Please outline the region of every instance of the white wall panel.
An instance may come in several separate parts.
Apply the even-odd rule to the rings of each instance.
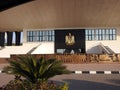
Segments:
[[[115,53],[120,53],[120,28],[116,28],[117,30],[117,40],[106,40],[102,41],[104,40],[99,41],[101,40],[97,41],[86,41],[86,53],[101,53],[101,51],[97,46],[101,43],[105,46],[107,46],[112,49]]]
[[[31,54],[54,54],[54,42],[41,42],[41,43],[38,48],[36,48],[34,52]]]

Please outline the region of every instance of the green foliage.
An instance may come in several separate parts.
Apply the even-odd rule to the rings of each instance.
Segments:
[[[63,66],[61,62],[56,60],[57,59],[50,59],[46,60],[43,58],[36,59],[35,57],[31,56],[21,56],[19,57],[15,60],[10,60],[8,61],[10,65],[4,68],[4,72],[18,76],[21,76],[25,79],[23,80],[17,79],[17,84],[19,85],[16,85],[16,81],[15,81],[16,79],[10,82],[7,86],[9,86],[9,84],[13,86],[19,86],[16,88],[20,87],[18,88],[25,88],[23,89],[19,89],[22,90],[38,90],[37,88],[41,88],[40,90],[43,90],[42,88],[44,88],[44,90],[50,90],[48,89],[46,89],[48,84],[47,83],[48,79],[56,75],[67,74],[68,74],[71,72],[67,70],[65,66]],[[67,85],[64,86],[60,88],[64,88],[61,90],[67,90]],[[51,90],[58,90],[53,88],[52,88],[52,84],[48,87],[53,89],[50,89]],[[28,89],[28,87],[31,88],[33,89]],[[17,89],[12,89],[15,90]],[[18,82],[19,80],[19,84]]]
[[[19,79],[12,80],[5,86],[3,86],[5,87],[1,89],[4,90],[68,90],[68,84],[65,83],[64,85],[57,85],[52,81],[49,83],[44,82],[42,85],[37,83],[38,84],[33,84],[28,81],[24,80],[19,78]]]
[[[69,87],[67,83],[66,83],[62,86],[62,90],[68,90],[68,86]]]
[[[27,87],[26,83],[27,82],[24,82],[21,78],[20,80],[20,76],[19,78],[15,78],[15,80],[11,80],[4,88],[3,90],[29,90],[27,89],[29,88],[25,87],[25,84]]]
[[[56,90],[68,90],[69,88],[68,84],[66,83],[63,85],[59,85]]]

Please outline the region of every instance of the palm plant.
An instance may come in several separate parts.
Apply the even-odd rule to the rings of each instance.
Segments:
[[[42,83],[46,82],[48,79],[56,75],[66,74],[70,73],[70,71],[66,69],[66,67],[62,65],[62,63],[61,62],[56,60],[57,59],[50,59],[46,60],[43,58],[36,59],[34,56],[21,56],[16,59],[18,60],[10,60],[8,61],[10,65],[4,68],[4,70],[5,72],[10,74],[17,75],[24,77],[25,79],[33,84]]]

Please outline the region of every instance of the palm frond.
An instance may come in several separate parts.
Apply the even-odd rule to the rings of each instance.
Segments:
[[[70,73],[70,71],[66,69],[66,67],[62,65],[62,62],[58,61],[55,59],[50,59],[46,60],[43,58],[36,59],[35,57],[31,56],[21,56],[19,57],[15,60],[9,60],[9,63],[10,65],[4,68],[4,71],[7,73],[17,75],[15,74],[22,76],[28,80],[29,81],[33,83],[37,82],[39,80],[47,80],[52,77],[56,75],[66,74]]]

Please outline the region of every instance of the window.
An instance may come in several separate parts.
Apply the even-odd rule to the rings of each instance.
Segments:
[[[95,31],[90,29],[88,29],[85,31],[86,35],[86,40],[94,40],[95,38],[94,33],[95,35]]]
[[[27,41],[30,42],[39,42],[50,41],[54,41],[54,31],[52,30],[48,30],[50,31],[28,31],[27,34]]]
[[[86,40],[90,41],[91,40],[116,40],[116,29],[87,29],[85,30],[86,34]]]
[[[33,31],[29,31],[28,33],[27,31],[27,38],[29,42],[32,42],[33,40]]]

